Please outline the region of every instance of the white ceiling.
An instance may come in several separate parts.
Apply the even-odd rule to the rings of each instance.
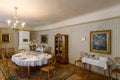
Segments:
[[[15,14],[14,7],[17,6],[18,8],[18,17],[20,21],[24,21],[26,22],[26,26],[31,26],[35,27],[36,26],[40,26],[52,24],[60,21],[75,17],[80,16],[97,11],[111,7],[116,5],[120,5],[120,0],[0,0],[0,24],[5,24],[7,27],[6,21],[9,19],[13,20],[14,14]]]

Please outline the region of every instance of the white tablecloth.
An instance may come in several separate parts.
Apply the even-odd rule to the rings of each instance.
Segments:
[[[53,56],[47,53],[35,52],[23,52],[25,53],[20,53],[13,55],[11,60],[16,64],[19,66],[40,66],[44,64],[47,64],[48,63],[48,59],[52,57]]]
[[[108,69],[108,65],[112,64],[111,63],[108,59],[108,61],[98,60],[100,59],[95,59],[88,57],[83,57],[82,60],[83,63],[85,63],[93,65],[104,68],[104,70]]]

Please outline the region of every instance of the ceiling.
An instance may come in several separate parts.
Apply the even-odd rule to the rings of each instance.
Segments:
[[[24,21],[26,22],[26,26],[30,26],[33,27],[47,25],[59,22],[60,21],[61,21],[75,17],[80,16],[97,11],[111,7],[116,5],[120,5],[120,0],[0,0],[0,24],[8,25],[6,23],[8,19],[13,20],[14,20],[14,16],[15,12],[14,7],[17,6],[18,8],[18,17],[20,21]]]

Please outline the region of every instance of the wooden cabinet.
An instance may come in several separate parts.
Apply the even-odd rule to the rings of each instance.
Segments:
[[[68,63],[68,35],[66,35],[58,33],[58,34],[55,35],[55,54],[57,57],[57,62],[62,63],[63,64]]]

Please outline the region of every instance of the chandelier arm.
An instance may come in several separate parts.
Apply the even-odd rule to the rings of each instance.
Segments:
[[[17,20],[18,19],[17,16],[17,7],[15,7],[15,19]]]

